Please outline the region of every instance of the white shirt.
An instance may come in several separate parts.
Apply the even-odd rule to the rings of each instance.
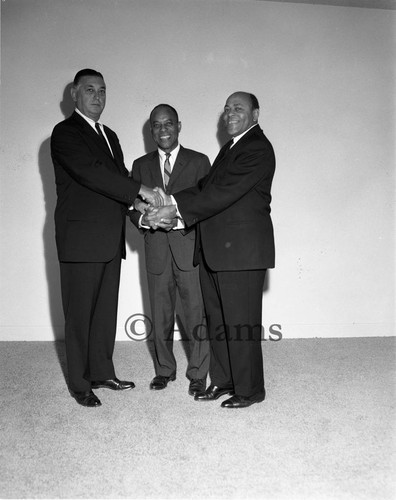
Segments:
[[[250,130],[254,127],[258,125],[256,122],[254,125],[253,125],[244,132],[242,134],[238,135],[233,138],[233,142],[230,147],[230,149]]]

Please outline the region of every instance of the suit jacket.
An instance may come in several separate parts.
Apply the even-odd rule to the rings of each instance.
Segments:
[[[264,269],[274,267],[275,255],[273,229],[270,214],[271,186],[275,168],[275,155],[271,144],[258,125],[250,130],[229,150],[231,141],[222,148],[214,162],[210,173],[196,187],[188,189],[174,195],[180,212],[187,225],[199,223],[200,245],[196,245],[195,262],[197,259],[201,248],[208,265],[213,271],[229,271],[255,269]]]
[[[161,230],[144,230],[146,265],[148,272],[155,274],[161,274],[164,270],[166,262],[167,248],[170,247],[174,259],[178,267],[184,271],[193,269],[193,259],[195,240],[195,231],[193,227],[192,230],[172,230],[168,232]],[[200,179],[208,173],[210,168],[209,159],[204,154],[185,148],[181,146],[172,170],[171,176],[167,188],[167,193],[170,194],[196,185]],[[163,186],[163,182],[158,151],[156,150],[134,161],[132,169],[132,176],[135,181],[144,184],[149,187]],[[140,212],[133,210],[130,214],[131,221],[139,228]]]
[[[125,257],[125,244],[124,231],[127,206],[132,204],[140,188],[140,184],[127,177],[129,173],[124,164],[123,154],[116,134],[106,126],[105,131],[112,148],[114,159],[103,140],[89,124],[75,111],[70,117],[55,126],[51,138],[51,153],[54,166],[58,200],[55,212],[56,241],[59,260],[66,262],[108,262],[115,256],[121,241],[123,245],[123,257]]]

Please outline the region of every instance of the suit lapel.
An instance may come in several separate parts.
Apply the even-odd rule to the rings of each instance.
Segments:
[[[151,176],[153,181],[153,185],[157,187],[162,187],[163,190],[164,188],[163,179],[160,166],[160,162],[159,155],[158,151],[154,151],[149,161],[149,167]]]
[[[229,153],[230,151],[230,147],[232,143],[232,140],[230,140],[222,147],[213,163],[212,170],[217,168],[218,165],[222,163],[225,158]]]
[[[232,140],[230,140],[222,147],[213,163],[208,175],[205,180],[204,185],[203,183],[204,186],[210,182],[215,174],[215,173],[224,163],[224,162],[227,158],[230,152],[230,147],[232,143]]]
[[[231,158],[241,149],[243,149],[246,144],[251,138],[254,135],[262,133],[261,128],[257,125],[250,130],[231,148],[230,147],[232,143],[232,139],[226,143],[220,151],[214,162],[207,179],[206,184],[209,180],[213,178],[214,173],[223,165],[226,160],[228,161]]]
[[[120,172],[124,175],[128,175],[128,172],[124,164],[123,154],[119,144],[118,140],[116,140],[114,132],[113,132],[105,126],[105,131],[111,147],[114,157],[111,154],[106,147],[106,145],[103,145],[106,150],[106,152],[111,159],[115,162]]]
[[[258,124],[256,125],[251,129],[230,149],[230,153],[232,154],[237,153],[239,149],[243,149],[245,145],[249,142],[252,137],[252,136],[262,134],[262,131]]]
[[[114,158],[108,148],[96,131],[89,125],[85,119],[81,117],[78,113],[74,112],[71,116],[80,129],[82,133],[95,143],[101,150],[104,153],[112,160],[120,173],[124,175],[128,173],[124,165],[122,154],[119,150],[119,146],[117,142],[113,137],[113,132],[105,126],[106,134],[111,146],[114,156]]]
[[[172,193],[172,188],[183,169],[185,165],[186,161],[185,155],[184,148],[181,146],[175,162],[173,166],[167,190]]]
[[[105,132],[111,147],[111,150],[113,154],[112,156],[111,153],[104,143],[102,139],[101,143],[102,149],[111,157],[115,159],[119,156],[118,145],[116,142],[112,132],[108,127],[104,126]]]
[[[99,148],[111,158],[113,158],[112,157],[111,153],[106,145],[103,141],[103,140],[94,129],[90,126],[86,120],[76,113],[75,112],[75,116],[82,125],[84,130],[95,143]],[[109,139],[109,137],[108,128],[107,130],[106,128],[106,134]]]

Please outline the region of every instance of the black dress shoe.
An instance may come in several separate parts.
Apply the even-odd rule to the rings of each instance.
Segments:
[[[204,392],[205,390],[206,384],[206,380],[204,379],[191,379],[189,386],[188,394],[192,396],[196,396],[196,395]]]
[[[176,379],[176,375],[172,375],[168,377],[160,375],[158,375],[154,377],[154,378],[151,382],[149,388],[155,390],[161,390],[166,388],[169,381],[173,381]]]
[[[74,397],[78,404],[79,404],[86,407],[97,407],[101,406],[101,402],[100,401],[95,394],[91,390],[83,392],[75,392],[70,390],[70,394]]]
[[[194,399],[200,401],[210,401],[215,400],[222,396],[227,394],[233,396],[234,392],[232,388],[221,388],[217,386],[213,385],[210,385],[206,390],[206,391],[196,395]]]
[[[265,397],[264,395],[257,396],[256,398],[252,397],[253,398],[248,398],[241,396],[235,395],[230,398],[222,402],[221,407],[230,408],[243,408],[248,407],[256,403],[260,403],[260,402],[264,401]]]
[[[115,378],[103,381],[93,381],[91,382],[92,388],[96,389],[99,388],[106,388],[119,391],[122,390],[127,390],[131,389],[135,387],[134,383],[130,381],[121,381],[117,378],[115,376]]]

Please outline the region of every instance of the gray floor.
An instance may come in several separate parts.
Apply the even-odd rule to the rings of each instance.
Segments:
[[[395,499],[396,486],[393,477],[395,469],[395,338],[363,338],[359,339],[328,339],[265,341],[263,345],[266,373],[267,400],[242,411],[219,408],[221,400],[208,403],[196,402],[187,395],[188,382],[185,377],[186,361],[182,342],[175,342],[175,352],[179,365],[178,378],[163,391],[150,391],[148,385],[154,371],[146,343],[117,341],[115,359],[118,377],[133,379],[137,386],[134,390],[120,394],[103,389],[96,392],[104,405],[98,409],[89,409],[78,406],[68,394],[64,377],[64,347],[62,342],[0,342],[1,398],[1,463],[0,498],[223,498],[303,499]]]

